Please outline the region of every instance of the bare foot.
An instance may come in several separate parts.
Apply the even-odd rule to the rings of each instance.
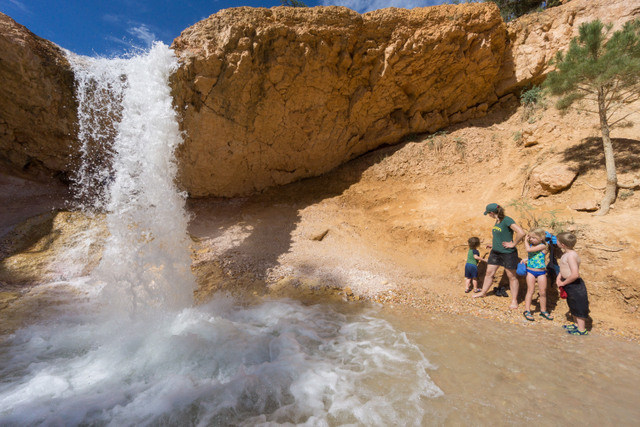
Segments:
[[[518,305],[511,304],[509,307],[509,309],[517,309],[518,307]]]
[[[472,295],[472,298],[479,298],[484,297],[487,295],[483,292],[479,292],[481,293],[474,293],[474,295]]]

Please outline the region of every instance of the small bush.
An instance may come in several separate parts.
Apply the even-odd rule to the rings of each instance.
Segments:
[[[537,86],[533,86],[532,88],[521,93],[520,99],[523,106],[527,106],[531,105],[540,104],[543,98],[543,92],[541,87]]]
[[[517,131],[513,133],[513,140],[518,144],[522,143],[522,133],[521,131]]]
[[[435,132],[435,133],[427,137],[427,146],[438,154],[439,154],[444,147],[446,142],[446,138],[447,132],[446,130]]]
[[[624,190],[620,192],[618,196],[621,200],[625,200],[633,196],[634,195],[634,191],[631,189],[627,190]]]
[[[565,231],[567,225],[573,224],[574,220],[559,220],[557,217],[557,211],[555,210],[546,211],[539,215],[536,215],[535,208],[526,201],[522,199],[515,199],[510,202],[508,206],[515,208],[519,212],[520,216],[526,224],[526,228],[531,229],[540,227],[555,234]]]
[[[523,119],[531,123],[535,122],[538,119],[534,115],[536,111],[540,108],[546,108],[546,105],[544,101],[544,96],[543,89],[538,86],[534,86],[529,89],[521,93],[520,100],[521,104],[524,108]]]

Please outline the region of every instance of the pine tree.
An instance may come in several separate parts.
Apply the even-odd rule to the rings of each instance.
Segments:
[[[613,147],[610,136],[610,128],[626,119],[629,114],[620,117],[620,108],[640,99],[640,20],[627,22],[621,30],[615,32],[608,38],[612,25],[604,25],[599,19],[591,22],[582,24],[579,28],[579,36],[573,39],[566,54],[559,51],[554,62],[557,69],[548,75],[545,84],[552,94],[561,96],[556,107],[566,109],[579,100],[596,103],[600,124],[607,177],[607,182],[600,209],[596,214],[601,215],[608,213],[610,206],[616,199],[618,188],[630,188],[618,184]]]

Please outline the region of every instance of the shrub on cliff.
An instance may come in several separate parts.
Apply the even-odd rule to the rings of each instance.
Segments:
[[[556,107],[566,109],[579,99],[596,104],[599,117],[607,176],[605,192],[598,215],[604,215],[609,211],[610,205],[615,201],[618,188],[630,188],[618,184],[613,148],[610,136],[610,128],[624,121],[631,113],[620,116],[620,107],[640,99],[640,20],[627,22],[621,30],[615,32],[608,38],[611,25],[604,25],[599,19],[580,25],[579,36],[573,39],[566,54],[559,51],[554,61],[557,70],[550,73],[545,82],[545,86],[554,94],[561,96]]]
[[[299,0],[281,0],[281,4],[282,6],[295,7],[308,7],[305,3]]]
[[[453,4],[469,3],[488,2],[496,3],[500,10],[502,16],[505,21],[509,21],[534,11],[537,11],[552,7],[558,6],[562,4],[562,0],[449,0],[448,3]]]
[[[517,18],[531,12],[551,7],[557,6],[561,4],[560,0],[487,0],[497,4],[504,20],[507,21]]]

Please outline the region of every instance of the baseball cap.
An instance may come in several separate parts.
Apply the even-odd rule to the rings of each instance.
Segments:
[[[489,213],[496,213],[498,210],[499,205],[495,203],[491,203],[487,205],[485,209],[484,215],[486,215]]]

